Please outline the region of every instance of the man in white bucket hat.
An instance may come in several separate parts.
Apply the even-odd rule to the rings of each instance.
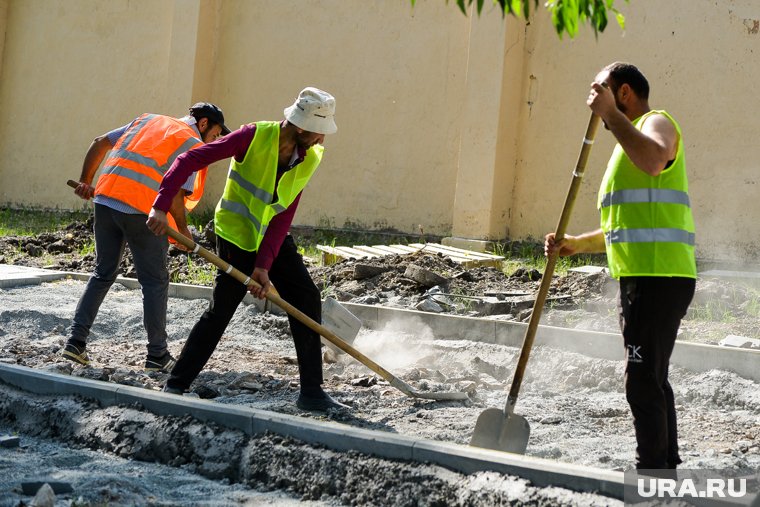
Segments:
[[[283,298],[317,322],[321,322],[321,298],[288,231],[304,188],[322,160],[324,136],[338,131],[335,122],[335,98],[328,93],[316,88],[308,87],[302,90],[292,106],[284,109],[284,121],[263,121],[245,125],[220,140],[191,151],[177,158],[165,175],[147,222],[149,228],[158,235],[166,233],[166,213],[175,194],[189,174],[220,160],[232,157],[223,195],[216,208],[214,223],[219,257],[252,277],[262,288],[247,288],[221,270],[215,278],[212,302],[192,330],[163,391],[180,394],[186,391],[208,361],[239,304],[248,290],[257,297],[264,298],[274,283]],[[296,405],[303,410],[325,411],[345,407],[322,390],[322,362],[320,336],[301,323],[289,316],[290,326],[296,349],[300,378],[300,393]]]

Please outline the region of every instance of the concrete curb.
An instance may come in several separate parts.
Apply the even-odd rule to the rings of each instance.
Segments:
[[[29,392],[48,395],[78,395],[93,399],[105,406],[139,403],[153,414],[179,416],[190,415],[200,420],[212,422],[253,435],[267,431],[338,451],[352,450],[382,458],[432,463],[455,471],[467,474],[484,471],[493,471],[521,477],[540,487],[562,487],[575,491],[597,493],[623,500],[624,482],[622,473],[563,463],[553,461],[448,443],[421,439],[385,432],[356,428],[329,421],[318,421],[245,407],[236,407],[199,399],[178,396],[129,386],[125,386],[42,371],[15,365],[0,364],[0,381]]]
[[[437,314],[419,311],[353,303],[340,303],[359,318],[367,328],[377,329],[391,322],[400,322],[410,326],[424,325],[430,327],[436,339],[463,340],[500,344],[515,347],[521,347],[527,324],[510,321]],[[677,342],[670,362],[676,365],[697,372],[719,369],[733,372],[745,378],[760,382],[760,351],[711,345]],[[611,360],[624,360],[622,337],[618,334],[539,325],[536,336],[535,346],[547,346],[592,357]],[[0,265],[0,289],[64,279],[89,280],[89,274]],[[212,287],[170,283],[169,296],[185,299],[211,299]],[[247,304],[254,304],[259,310],[284,315],[284,311],[268,302],[259,300],[247,294],[243,302]],[[130,289],[140,288],[136,279],[117,277],[117,282]]]
[[[369,328],[380,328],[389,323],[401,323],[411,328],[423,324],[431,328],[433,334],[437,339],[450,340],[465,340],[498,344],[515,347],[521,347],[527,326],[525,323],[459,316],[434,314],[412,310],[348,303],[340,303],[360,319]],[[677,342],[671,360],[673,364],[697,372],[719,369],[733,372],[745,378],[760,382],[760,351],[703,344]],[[622,337],[618,334],[539,325],[535,340],[535,346],[547,346],[592,357],[613,360],[621,360],[625,358]]]
[[[42,269],[4,265],[0,264],[0,289],[4,289],[28,285],[38,285],[42,283],[68,279],[86,282],[90,278],[90,274],[75,272],[46,270]],[[185,299],[211,299],[213,290],[211,287],[177,283],[170,283],[169,290],[169,297]],[[268,301],[262,301],[247,294],[243,300],[244,304],[253,304],[261,311],[267,311],[278,314],[284,314],[285,312]],[[135,279],[118,276],[115,282],[129,289],[139,289],[141,284]]]

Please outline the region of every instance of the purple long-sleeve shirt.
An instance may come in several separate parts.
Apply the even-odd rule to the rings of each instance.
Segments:
[[[178,157],[164,176],[157,196],[152,207],[165,212],[169,210],[173,198],[189,175],[220,160],[232,157],[238,162],[243,161],[255,134],[255,124],[249,124],[211,143],[189,150]],[[300,192],[291,205],[284,211],[274,216],[270,222],[258,251],[255,266],[264,269],[269,270],[276,257],[293,220],[301,196]],[[298,151],[286,169],[291,169],[303,161],[307,152],[299,147]],[[278,171],[276,181],[278,182],[284,171]]]

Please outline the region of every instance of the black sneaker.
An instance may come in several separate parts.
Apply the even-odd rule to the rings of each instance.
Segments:
[[[307,395],[302,392],[299,396],[296,404],[298,408],[308,411],[315,411],[326,412],[331,409],[349,409],[348,406],[337,401],[321,390],[319,392],[312,394],[310,393]]]
[[[84,345],[78,345],[72,342],[67,342],[64,347],[62,352],[62,356],[67,359],[82,365],[89,365],[90,361],[88,356]]]
[[[168,384],[163,387],[162,392],[169,393],[169,394],[182,395],[184,394],[184,390],[180,388],[176,388],[168,386]]]
[[[159,372],[170,373],[172,369],[176,364],[176,360],[167,351],[163,356],[159,358],[149,355],[146,357],[145,368],[145,372]]]

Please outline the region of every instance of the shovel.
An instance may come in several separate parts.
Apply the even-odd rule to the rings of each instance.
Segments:
[[[464,400],[469,398],[465,392],[419,392],[389,372],[347,343],[330,330],[318,323],[284,300],[274,291],[269,291],[266,296],[268,300],[280,307],[287,313],[326,339],[337,348],[350,355],[389,382],[391,386],[411,397],[438,400]],[[169,228],[167,234],[176,241],[207,260],[229,275],[247,286],[261,287],[258,283],[214,254],[173,229]]]
[[[338,349],[350,355],[389,382],[391,386],[399,390],[407,396],[424,399],[443,401],[453,401],[470,399],[466,392],[419,392],[360,352],[333,332],[315,321],[280,297],[274,290],[270,290],[267,294],[266,298],[281,308],[287,313],[326,339]],[[258,283],[214,254],[172,228],[168,228],[167,235],[194,253],[199,255],[246,286],[261,287]],[[344,323],[336,322],[337,326],[351,327],[356,325],[344,312],[337,320],[344,320]],[[79,183],[69,179],[67,184],[75,189]]]
[[[518,362],[514,373],[510,390],[504,410],[493,408],[486,409],[478,417],[470,445],[473,446],[521,454],[526,450],[530,433],[530,427],[527,420],[514,412],[516,402],[536,332],[553,274],[558,255],[557,251],[548,256],[546,265],[523,342]],[[577,195],[594,138],[601,118],[592,112],[587,128],[578,160],[555,234],[556,241],[562,240]]]

